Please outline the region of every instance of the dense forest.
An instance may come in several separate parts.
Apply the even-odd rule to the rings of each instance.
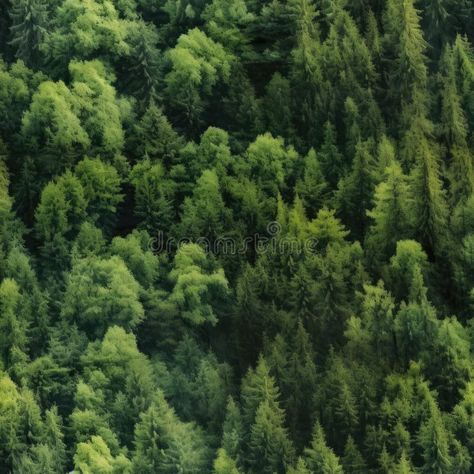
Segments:
[[[0,0],[0,473],[39,474],[352,474],[474,474],[474,24],[473,0]]]

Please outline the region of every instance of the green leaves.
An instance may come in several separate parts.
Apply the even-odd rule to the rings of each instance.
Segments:
[[[216,269],[206,256],[202,248],[196,244],[185,244],[178,249],[175,257],[173,269],[170,273],[169,277],[174,286],[169,300],[177,309],[179,315],[194,325],[199,325],[205,323],[216,324],[218,320],[215,306],[218,301],[223,299],[228,292],[228,283],[222,269]]]
[[[168,55],[171,65],[171,71],[165,76],[167,98],[179,121],[190,132],[195,131],[201,117],[201,113],[205,108],[205,102],[218,82],[225,83],[229,78],[232,64],[234,57],[225,50],[223,46],[209,38],[199,29],[195,28],[179,37],[176,47],[168,51]]]
[[[93,337],[99,337],[103,335],[108,327],[112,325],[119,325],[127,329],[133,328],[143,319],[144,311],[139,299],[140,287],[122,260],[115,256],[108,259],[89,258],[76,261],[66,279],[66,288],[61,313],[62,317],[76,323],[89,334]]]

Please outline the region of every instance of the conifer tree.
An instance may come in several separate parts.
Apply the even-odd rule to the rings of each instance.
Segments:
[[[344,221],[351,230],[355,238],[362,239],[368,226],[367,210],[369,209],[372,200],[375,184],[375,163],[371,151],[371,142],[364,142],[357,145],[351,173],[347,177],[340,181],[337,198],[339,209]]]
[[[318,56],[320,51],[319,34],[315,20],[316,10],[311,0],[301,0],[295,3],[296,25],[297,23],[296,46],[292,53],[293,64],[291,80],[296,92],[295,122],[297,123],[299,133],[313,144],[315,139],[320,133],[316,128],[323,124],[318,124],[316,112],[320,105],[318,91],[322,78]]]
[[[4,279],[0,285],[0,324],[1,328],[0,347],[0,351],[4,365],[8,369],[15,359],[15,351],[24,351],[27,349],[26,320],[27,315],[22,313],[22,307],[21,295],[17,283],[11,279]]]
[[[413,204],[413,218],[415,234],[426,250],[430,255],[439,254],[446,242],[447,208],[445,200],[445,192],[441,181],[439,168],[438,159],[428,141],[422,139],[417,148],[415,158],[415,165],[411,177],[412,182],[411,184]]]
[[[226,409],[226,414],[223,425],[222,446],[228,456],[237,462],[239,466],[241,463],[241,453],[243,438],[243,427],[241,414],[239,406],[234,401],[232,397],[229,398]]]
[[[24,61],[27,66],[32,67],[40,66],[42,54],[41,56],[40,46],[47,30],[48,13],[46,3],[42,0],[13,0],[10,10],[10,14],[12,21],[12,26],[10,27],[11,37],[10,43],[16,50],[16,57]]]
[[[326,180],[332,189],[336,187],[340,177],[343,173],[342,166],[342,157],[338,149],[337,144],[336,131],[334,127],[330,122],[326,122],[324,126],[324,140],[318,155],[320,161],[323,174]]]
[[[449,451],[448,437],[440,415],[436,407],[422,426],[419,433],[419,443],[422,451],[424,462],[423,467],[423,471],[428,473],[437,473],[441,474],[449,471],[452,463]]]
[[[361,474],[367,471],[367,467],[361,454],[351,435],[349,436],[346,443],[344,450],[344,455],[341,460],[343,468],[345,472],[349,472],[355,474]]]
[[[285,473],[288,466],[292,463],[294,454],[292,445],[286,430],[283,425],[284,419],[282,411],[270,401],[264,400],[259,406],[256,413],[254,422],[251,428],[249,447],[249,458],[250,472],[255,473],[271,474],[276,473]]]
[[[130,56],[131,64],[129,64],[126,72],[128,89],[133,95],[146,104],[157,97],[158,89],[158,81],[160,77],[160,71],[159,52],[156,46],[159,40],[157,32],[149,25],[141,23],[139,27],[132,30],[131,41],[132,53]]]
[[[448,46],[445,51],[443,57],[443,67],[444,69],[443,86],[441,98],[441,129],[447,148],[448,158],[450,162],[449,173],[449,178],[451,182],[451,192],[455,202],[468,197],[472,192],[474,188],[474,174],[470,150],[468,148],[467,138],[468,134],[468,127],[467,122],[458,93],[455,74],[454,61],[452,49]]]
[[[265,115],[266,129],[274,136],[279,136],[287,139],[290,138],[292,130],[292,118],[290,85],[287,79],[282,76],[278,73],[275,73],[266,88],[266,93],[263,105],[263,110]]]
[[[411,232],[410,210],[412,197],[411,198],[408,179],[403,173],[401,167],[398,162],[394,162],[385,170],[384,179],[376,188],[374,194],[374,208],[366,214],[374,221],[368,232],[367,241],[367,246],[371,249],[374,260],[380,262],[387,261],[390,256],[394,253],[397,242],[410,236]]]
[[[426,106],[426,99],[425,90],[427,83],[427,69],[425,52],[427,44],[423,37],[423,33],[420,24],[419,12],[414,5],[414,0],[388,0],[385,15],[385,44],[386,56],[390,57],[390,70],[388,74],[388,92],[397,110],[402,110],[402,108],[418,102],[418,106]]]
[[[450,20],[450,14],[448,10],[450,6],[448,1],[444,0],[424,0],[424,13],[423,17],[427,39],[434,50],[435,58],[440,53],[442,45],[446,43],[447,39]]]
[[[225,450],[221,448],[218,452],[217,456],[214,462],[214,467],[213,474],[239,474],[239,471],[234,460],[228,456]]]
[[[163,112],[158,106],[154,100],[151,100],[139,122],[135,125],[135,129],[137,141],[135,150],[133,150],[139,158],[147,157],[153,162],[160,159],[167,167],[174,161],[177,156],[182,145],[182,141],[180,137],[174,129]]]
[[[318,157],[314,149],[311,149],[305,159],[303,175],[296,183],[296,191],[298,195],[302,200],[307,214],[310,218],[315,217],[317,212],[321,209],[324,199],[326,195],[328,186],[321,169],[321,165]]]
[[[323,429],[317,421],[314,430],[313,438],[310,447],[305,449],[305,460],[309,469],[313,472],[323,472],[329,474],[342,474],[343,470],[341,466],[338,458],[334,453],[332,449],[327,446]]]

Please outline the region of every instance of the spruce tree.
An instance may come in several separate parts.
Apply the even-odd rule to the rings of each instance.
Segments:
[[[344,471],[350,473],[357,474],[361,474],[366,473],[367,467],[361,454],[351,435],[349,436],[346,442],[344,450],[344,455],[341,460]]]
[[[10,28],[11,38],[10,44],[16,49],[16,57],[23,60],[28,67],[38,67],[42,61],[42,55],[40,50],[40,46],[47,30],[48,13],[46,3],[42,0],[15,0],[11,2],[10,13],[12,24]]]
[[[410,193],[408,178],[403,174],[401,167],[397,162],[393,162],[385,171],[385,178],[376,188],[374,194],[374,208],[367,213],[373,223],[368,232],[366,243],[372,252],[371,259],[376,262],[385,262],[395,251],[396,243],[410,236],[411,232],[411,223],[409,214],[412,200]]]
[[[428,418],[420,428],[419,437],[419,442],[422,452],[424,463],[422,468],[424,472],[442,474],[449,472],[452,463],[449,451],[449,446],[448,437],[439,412],[436,409],[428,415]]]
[[[345,178],[340,181],[337,196],[338,207],[344,221],[347,224],[355,238],[360,239],[364,237],[368,224],[367,211],[371,205],[375,184],[375,164],[371,149],[371,142],[358,143],[351,173]]]
[[[447,220],[447,208],[445,198],[445,194],[440,175],[438,158],[429,143],[426,139],[422,139],[419,144],[415,152],[415,167],[412,172],[411,179],[411,184],[413,204],[413,218],[415,234],[426,250],[431,255],[435,254],[440,255],[446,242]]]
[[[283,413],[279,408],[269,401],[265,400],[259,406],[256,413],[255,420],[251,428],[249,447],[249,460],[250,472],[256,474],[284,474],[288,466],[292,463],[294,455],[294,450],[284,425],[284,418]]]
[[[317,421],[314,430],[313,438],[309,447],[305,449],[305,460],[309,469],[313,472],[323,472],[329,474],[343,474],[343,469],[340,464],[338,457],[334,453],[332,449],[327,446],[323,429]]]

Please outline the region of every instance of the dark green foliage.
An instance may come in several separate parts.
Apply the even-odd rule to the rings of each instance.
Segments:
[[[0,473],[30,474],[311,474],[469,474],[474,463],[474,194],[474,9],[470,0],[106,0],[15,0],[0,2]]]
[[[47,4],[41,0],[16,0],[11,4],[10,13],[12,24],[10,28],[11,38],[10,44],[15,50],[16,57],[23,60],[27,66],[34,67],[40,64],[42,59],[40,51],[40,45],[46,33],[48,17]]]

